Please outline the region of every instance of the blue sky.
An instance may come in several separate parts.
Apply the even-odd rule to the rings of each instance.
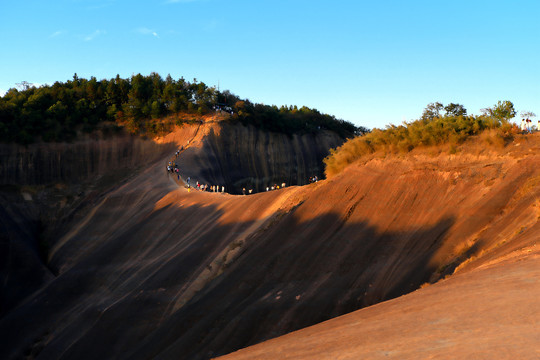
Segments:
[[[74,73],[86,78],[94,76],[99,79],[157,72],[163,76],[202,81],[211,86],[217,85],[253,102],[280,105],[305,105],[369,128],[418,119],[428,103],[438,101],[446,105],[451,102],[463,104],[471,114],[479,114],[481,108],[493,106],[498,100],[511,100],[518,111],[532,111],[540,115],[540,1],[491,1],[459,0],[451,1],[275,0],[159,0],[155,1],[121,0],[0,0],[0,91],[5,91],[23,80],[40,85],[71,79]]]

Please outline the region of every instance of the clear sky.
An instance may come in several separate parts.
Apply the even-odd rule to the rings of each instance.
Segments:
[[[471,114],[479,114],[481,108],[493,106],[498,100],[511,100],[517,111],[533,111],[540,116],[540,1],[426,0],[369,0],[152,0],[0,0],[0,89],[2,93],[22,81],[38,84],[50,84],[71,79],[76,72],[79,77],[113,78],[117,74],[125,78],[138,73],[145,75],[156,72],[165,78],[169,73],[174,78],[197,79],[212,87],[217,85],[253,102],[279,105],[304,105],[369,128],[418,119],[428,103],[438,101],[446,105],[451,102],[463,104]]]

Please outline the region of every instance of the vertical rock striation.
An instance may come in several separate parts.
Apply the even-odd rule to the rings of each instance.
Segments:
[[[155,159],[164,155],[163,148],[171,148],[162,144],[158,144],[150,140],[144,140],[135,136],[124,135],[107,139],[91,139],[70,143],[45,143],[33,144],[26,147],[14,144],[0,144],[0,184],[39,185],[57,182],[76,183],[91,176],[102,175],[112,170],[135,167],[151,158]]]
[[[310,176],[317,176],[320,180],[324,174],[324,168],[322,160],[328,155],[330,149],[341,145],[344,140],[335,133],[328,131],[321,131],[317,134],[289,135],[267,132],[253,127],[225,124],[205,124],[194,141],[182,154],[178,162],[183,176],[188,176],[195,180],[212,185],[225,185],[230,193],[241,193],[242,188],[252,189],[256,192],[264,191],[268,186],[285,184],[290,185],[301,185],[306,184]]]

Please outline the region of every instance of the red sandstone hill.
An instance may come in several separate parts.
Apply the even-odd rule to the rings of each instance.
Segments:
[[[538,275],[537,222],[539,217],[540,161],[537,135],[520,138],[500,151],[467,149],[454,155],[423,150],[403,156],[373,157],[353,165],[334,178],[306,186],[294,187],[247,196],[188,191],[163,171],[164,159],[155,161],[116,188],[104,193],[65,224],[65,231],[51,246],[48,263],[55,276],[0,319],[1,358],[87,359],[106,358],[133,359],[208,359],[304,328],[297,332],[230,354],[230,358],[411,358],[450,357],[538,357]]]

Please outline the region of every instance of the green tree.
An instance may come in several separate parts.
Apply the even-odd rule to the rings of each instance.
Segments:
[[[86,90],[87,98],[91,101],[96,100],[98,97],[98,85],[97,80],[95,77],[91,77],[90,82],[89,80],[86,84]]]
[[[439,103],[440,102],[437,102],[433,103],[429,103],[424,110],[421,117],[422,120],[429,120],[440,117],[440,112],[443,108],[443,104]]]
[[[68,114],[68,110],[66,106],[60,101],[57,101],[57,102],[48,108],[46,112],[48,116],[49,116],[57,121],[64,121]]]
[[[159,101],[163,93],[163,88],[164,84],[163,80],[159,74],[154,72],[152,72],[149,77],[149,79],[151,82],[152,93],[151,98],[154,102],[155,100]]]
[[[451,103],[444,107],[444,109],[446,112],[445,116],[465,116],[467,115],[467,111],[464,107],[464,106],[460,104]]]
[[[153,101],[151,105],[151,115],[152,119],[156,119],[160,117],[161,117],[164,112],[162,108],[162,104],[156,100],[157,101]]]
[[[492,107],[480,110],[486,115],[491,116],[501,121],[506,122],[511,119],[515,117],[516,111],[512,102],[507,100],[503,101],[498,101],[498,103]]]
[[[162,97],[162,101],[165,106],[168,110],[173,110],[173,105],[175,98],[176,91],[175,90],[175,83],[170,74],[167,78],[166,83],[163,89]]]

